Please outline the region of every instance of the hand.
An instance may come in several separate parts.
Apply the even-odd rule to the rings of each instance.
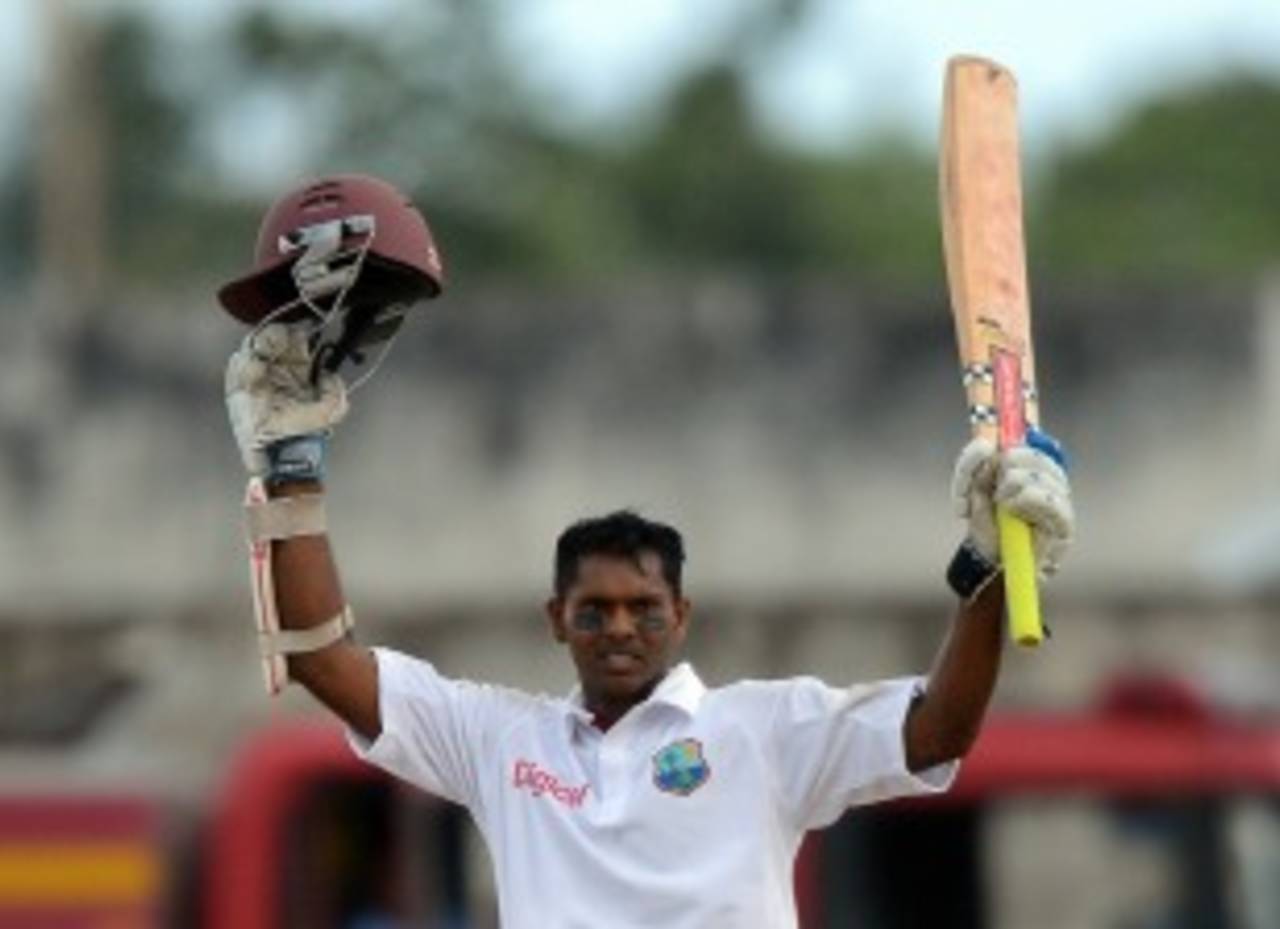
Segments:
[[[348,406],[345,387],[340,377],[330,372],[322,372],[317,386],[310,381],[312,361],[305,327],[274,323],[250,333],[228,362],[225,383],[225,396],[232,429],[247,470],[254,476],[270,476],[273,462],[268,450],[279,453],[284,440],[306,436],[317,440],[322,447],[324,436],[345,416]]]
[[[1042,432],[1029,431],[1027,443],[1000,453],[991,440],[975,438],[962,450],[956,462],[951,491],[956,514],[968,520],[969,539],[982,556],[993,563],[999,561],[999,538],[995,514],[995,504],[1000,504],[1031,527],[1037,571],[1043,578],[1056,573],[1072,541],[1074,520],[1070,486],[1063,463],[1065,459],[1057,442]]]

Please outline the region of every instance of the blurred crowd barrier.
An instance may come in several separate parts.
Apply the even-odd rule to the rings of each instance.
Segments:
[[[688,535],[695,589],[721,596],[926,595],[960,531],[946,499],[951,461],[967,436],[949,318],[939,293],[911,302],[863,296],[835,284],[781,285],[742,278],[562,293],[460,289],[412,320],[378,376],[358,394],[334,444],[332,478],[335,529],[351,584],[379,612],[450,597],[469,601],[537,596],[545,587],[552,538],[571,518],[627,505],[677,523]],[[239,596],[238,496],[243,478],[222,410],[221,369],[242,333],[203,293],[162,306],[94,307],[41,328],[40,313],[25,307],[10,312],[24,336],[1,345],[0,462],[0,612],[183,612]],[[1272,501],[1266,479],[1279,428],[1258,298],[1247,289],[1238,293],[1078,295],[1043,301],[1035,311],[1045,426],[1067,443],[1081,513],[1079,543],[1057,589],[1067,595],[1144,595],[1212,588],[1203,555],[1245,515]]]

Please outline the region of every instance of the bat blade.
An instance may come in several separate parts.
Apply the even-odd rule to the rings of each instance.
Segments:
[[[945,82],[939,173],[944,252],[962,374],[969,407],[969,419],[974,435],[986,436],[1005,448],[1023,443],[1027,427],[1038,421],[1024,238],[1017,109],[1017,86],[1012,72],[991,60],[961,55],[949,61]],[[1001,508],[997,513],[1011,635],[1021,645],[1036,646],[1043,638],[1030,529]]]

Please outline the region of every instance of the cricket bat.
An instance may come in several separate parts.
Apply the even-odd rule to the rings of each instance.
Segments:
[[[947,62],[939,166],[941,216],[946,268],[972,434],[991,438],[1002,449],[1023,443],[1027,428],[1039,422],[1023,230],[1016,83],[1013,73],[992,60],[960,55]],[[1030,528],[998,507],[997,515],[1011,637],[1022,646],[1038,646],[1043,637]]]

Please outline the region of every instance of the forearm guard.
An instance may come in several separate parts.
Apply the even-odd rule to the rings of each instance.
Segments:
[[[279,622],[272,565],[272,542],[302,536],[323,534],[326,529],[323,497],[318,494],[273,498],[268,498],[263,480],[253,477],[248,484],[245,497],[246,534],[250,552],[251,585],[257,637],[267,693],[277,695],[288,682],[287,655],[320,650],[341,639],[354,626],[354,618],[349,606],[320,625],[305,629],[282,630]]]

